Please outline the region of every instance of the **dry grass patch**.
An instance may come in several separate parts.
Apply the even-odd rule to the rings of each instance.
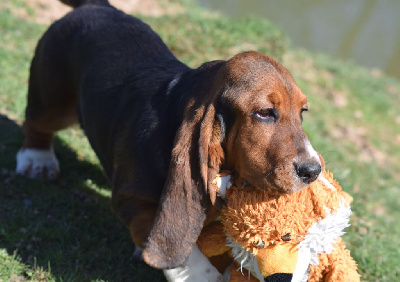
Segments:
[[[67,13],[73,9],[57,0],[29,0],[26,2],[28,9],[23,5],[20,7],[16,7],[15,4],[11,4],[7,2],[0,4],[0,8],[6,8],[11,10],[16,17],[33,22],[45,24],[49,24],[65,15]],[[150,16],[159,16],[167,14],[175,14],[184,12],[185,8],[178,3],[168,0],[108,0],[112,5],[130,14],[140,14]]]

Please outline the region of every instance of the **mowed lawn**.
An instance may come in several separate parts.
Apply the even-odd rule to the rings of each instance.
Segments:
[[[268,21],[255,18],[232,19],[200,9],[190,0],[162,0],[163,4],[171,2],[181,7],[178,12],[159,16],[139,16],[158,32],[178,58],[193,67],[199,66],[202,62],[215,59],[227,59],[240,51],[255,50],[272,56],[282,62],[292,73],[305,94],[309,97],[310,111],[304,115],[304,127],[315,148],[324,155],[327,165],[345,190],[354,196],[352,224],[344,238],[358,264],[363,281],[400,281],[400,109],[400,82],[383,74],[377,70],[367,70],[347,62],[341,62],[320,54],[315,54],[293,47],[285,34]],[[15,156],[23,140],[21,125],[24,113],[30,61],[37,41],[48,25],[38,23],[35,9],[27,6],[23,0],[11,0],[0,4],[0,141],[0,281],[165,281],[162,273],[134,260],[132,255],[134,248],[126,229],[111,211],[110,189],[97,160],[81,131],[77,126],[59,133],[55,141],[55,150],[60,162],[62,172],[58,180],[51,183],[25,179],[14,174]]]

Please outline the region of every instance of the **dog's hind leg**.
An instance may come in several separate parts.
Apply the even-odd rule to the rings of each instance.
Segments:
[[[77,121],[77,97],[73,90],[72,81],[68,81],[65,68],[63,70],[63,64],[58,64],[57,60],[52,60],[51,55],[42,58],[37,50],[35,58],[32,61],[29,83],[28,94],[28,101],[25,114],[25,120],[23,126],[23,131],[25,136],[25,140],[22,147],[17,154],[17,162],[16,173],[32,178],[41,178],[49,180],[57,178],[59,171],[59,165],[52,147],[54,133],[69,126]]]

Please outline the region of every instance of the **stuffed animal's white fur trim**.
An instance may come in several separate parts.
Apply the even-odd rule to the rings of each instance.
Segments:
[[[217,180],[217,184],[221,198],[225,200],[226,198],[226,190],[230,188],[232,185],[231,180],[231,176],[229,175],[221,177],[220,176]]]
[[[304,265],[318,265],[318,254],[325,253],[329,254],[334,250],[334,246],[337,242],[338,238],[345,234],[344,229],[350,225],[349,223],[351,212],[350,206],[343,200],[343,201],[333,214],[329,214],[323,219],[317,222],[313,223],[312,227],[308,230],[304,240],[299,243],[299,251],[298,264],[292,279],[292,281],[307,281],[308,277],[308,267],[305,272]]]
[[[243,268],[247,269],[252,275],[261,281],[265,281],[259,269],[258,265],[257,260],[254,254],[242,247],[242,245],[236,242],[229,236],[227,236],[227,245],[231,247],[232,249],[232,254],[236,262],[240,263],[240,270],[242,271]]]

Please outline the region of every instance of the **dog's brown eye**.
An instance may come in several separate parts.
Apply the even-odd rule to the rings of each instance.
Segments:
[[[290,241],[291,240],[291,236],[290,233],[288,233],[284,235],[280,238],[284,241]]]
[[[300,117],[301,115],[301,119],[303,122],[303,117],[302,113],[309,110],[307,109],[309,108],[303,107],[301,110]]]
[[[269,109],[264,109],[256,111],[253,114],[258,120],[266,122],[273,122],[277,120],[278,116],[276,109],[272,108],[267,108]]]

